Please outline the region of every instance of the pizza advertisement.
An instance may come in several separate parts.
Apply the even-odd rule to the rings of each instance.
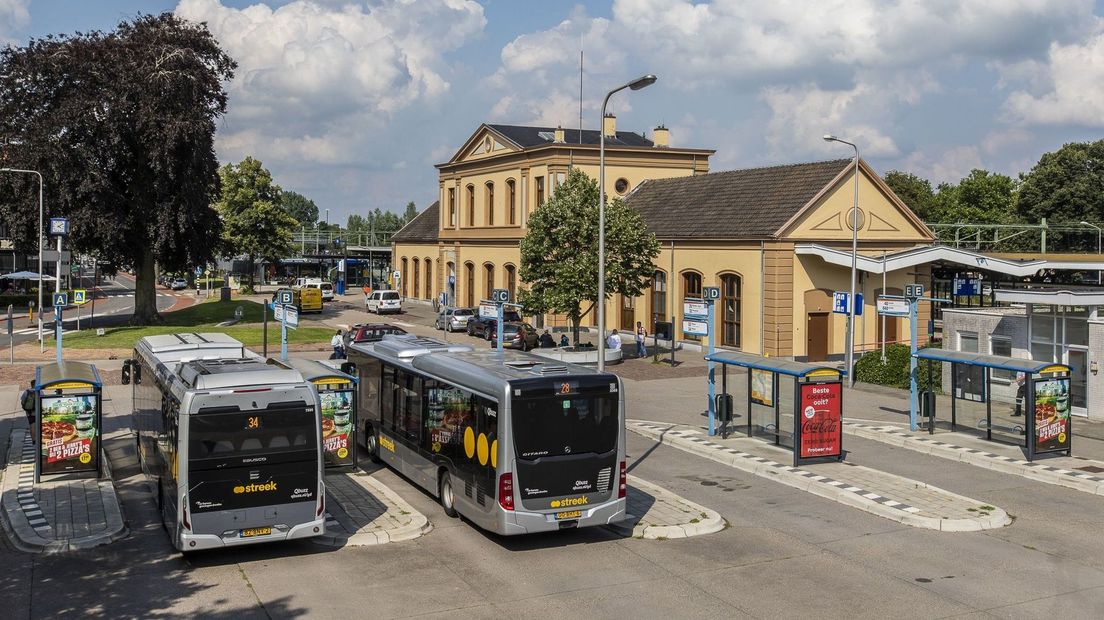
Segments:
[[[353,390],[337,390],[335,391],[320,391],[322,438],[325,462],[327,467],[338,467],[355,465],[352,442],[354,425],[353,414]]]
[[[97,399],[96,395],[69,395],[41,398],[41,424],[40,428],[41,464],[41,474],[67,473],[81,471],[96,471],[98,466],[97,457],[99,448]]]
[[[1033,409],[1035,436],[1035,453],[1069,450],[1070,438],[1070,378],[1065,378],[1056,378],[1038,379],[1034,381],[1034,405]]]

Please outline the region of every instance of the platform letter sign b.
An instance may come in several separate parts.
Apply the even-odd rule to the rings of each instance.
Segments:
[[[293,295],[292,291],[288,290],[282,290],[279,292],[278,303],[284,305],[290,305],[293,300]]]
[[[492,301],[496,303],[508,303],[510,300],[510,294],[508,289],[494,289],[492,292]]]
[[[720,297],[720,287],[702,287],[702,298],[705,300],[718,300]]]

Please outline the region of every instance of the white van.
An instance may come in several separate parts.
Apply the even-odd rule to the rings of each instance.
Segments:
[[[332,282],[322,281],[319,286],[321,290],[322,298],[325,301],[334,301],[334,288]]]
[[[300,288],[311,286],[314,288],[319,288],[322,282],[322,279],[318,277],[300,277],[295,280],[293,287]]]
[[[399,293],[393,290],[378,290],[366,295],[365,301],[367,311],[379,314],[390,312],[399,313],[402,311],[401,306],[401,299]]]

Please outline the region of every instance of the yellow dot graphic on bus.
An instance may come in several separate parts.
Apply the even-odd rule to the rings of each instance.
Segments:
[[[482,465],[487,465],[489,453],[489,448],[487,436],[481,432],[477,441],[477,451],[479,463]]]
[[[475,453],[475,437],[473,429],[471,427],[467,427],[464,432],[464,439],[463,437],[465,454],[469,459],[473,457]]]
[[[492,468],[497,468],[497,439],[491,443],[490,450],[490,459]]]
[[[89,453],[84,453],[79,456],[79,460],[82,464],[86,464],[90,463],[92,459],[92,455]]]

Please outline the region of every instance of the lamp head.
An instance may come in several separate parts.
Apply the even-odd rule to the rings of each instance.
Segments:
[[[1087,226],[1091,226],[1093,225],[1086,221],[1081,221],[1080,224],[1083,225]]]
[[[639,90],[653,84],[657,81],[657,77],[653,74],[648,74],[630,82],[629,86],[631,90]]]
[[[827,142],[837,141],[838,140],[837,136],[836,136],[832,134],[826,134],[823,136],[823,140]]]

